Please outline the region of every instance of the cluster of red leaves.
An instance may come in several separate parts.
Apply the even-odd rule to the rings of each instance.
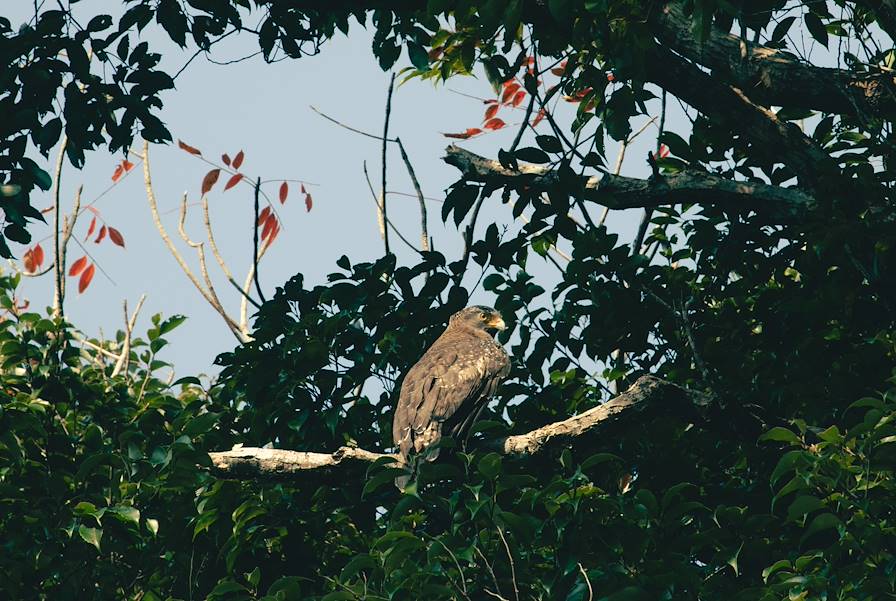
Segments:
[[[27,273],[33,273],[40,269],[43,264],[45,258],[45,254],[39,242],[34,247],[27,249],[23,255],[23,261],[25,269]]]
[[[655,156],[661,159],[668,157],[670,153],[670,150],[667,145],[661,143]]]
[[[276,216],[269,205],[260,212],[256,225],[257,228],[261,228],[260,240],[270,246],[279,233],[280,229],[280,224]]]
[[[261,228],[261,239],[269,245],[273,243],[281,228],[280,224],[270,205],[260,211],[257,227]],[[224,187],[225,192],[248,178],[239,171],[245,159],[245,151],[241,150],[232,158],[226,153],[221,156],[221,161],[226,167],[225,171],[231,173]],[[201,184],[201,194],[205,195],[209,193],[217,182],[221,174],[222,168],[216,167],[205,174]],[[288,182],[284,181],[280,184],[278,191],[278,199],[281,205],[285,203],[289,194],[289,187]],[[306,211],[310,212],[313,206],[313,198],[302,183],[299,190],[304,197]],[[178,140],[178,146],[183,150],[195,156],[203,156],[199,149]]]
[[[94,276],[96,267],[94,263],[89,263],[87,256],[83,256],[71,264],[68,274],[71,277],[79,277],[78,289],[79,293],[83,293],[90,284]]]
[[[94,243],[99,244],[108,235],[111,242],[123,248],[125,247],[125,242],[122,234],[115,228],[102,223]],[[91,237],[96,229],[98,219],[103,220],[98,210],[92,206],[85,207],[94,214],[89,225],[88,230],[84,239],[86,241]]]
[[[124,174],[132,170],[134,166],[134,164],[126,159],[123,159],[116,167],[111,178],[113,182],[117,182]]]
[[[483,101],[487,105],[483,119],[482,127],[469,128],[462,132],[456,133],[442,133],[446,137],[456,139],[469,139],[490,131],[496,131],[504,128],[508,123],[496,116],[502,107],[519,108],[525,100],[528,94],[521,84],[513,77],[503,83],[497,98]],[[546,110],[542,106],[531,122],[531,127],[535,127],[546,117]],[[531,75],[533,73],[534,57],[527,57],[527,64]],[[562,76],[563,71],[555,67],[551,72]],[[562,66],[565,68],[565,60]]]

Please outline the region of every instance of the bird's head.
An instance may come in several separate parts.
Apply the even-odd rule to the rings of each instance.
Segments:
[[[451,325],[486,331],[495,330],[504,330],[506,326],[500,313],[493,308],[480,305],[474,305],[463,309],[450,317],[449,324]]]

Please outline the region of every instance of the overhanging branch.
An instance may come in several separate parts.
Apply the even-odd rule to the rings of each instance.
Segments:
[[[799,190],[753,182],[737,181],[698,171],[687,171],[665,176],[657,180],[647,180],[608,174],[597,177],[581,177],[582,196],[588,200],[612,209],[645,208],[684,203],[713,204],[737,209],[769,211],[772,217],[780,221],[790,221],[813,208],[815,204],[813,197]],[[446,150],[445,162],[459,169],[467,181],[488,182],[536,193],[545,191],[559,183],[559,176],[554,170],[520,162],[518,171],[505,168],[497,161],[485,158],[452,144]]]
[[[626,391],[608,402],[565,420],[541,427],[525,434],[510,436],[490,442],[486,446],[508,456],[522,458],[570,447],[593,445],[608,428],[623,425],[633,419],[648,413],[703,406],[708,402],[705,395],[689,391],[653,376],[642,376]],[[312,476],[316,482],[345,481],[353,474],[362,473],[378,460],[398,459],[396,455],[369,451],[351,447],[341,447],[332,453],[320,453],[261,448],[239,447],[228,451],[208,453],[212,462],[211,473],[220,478],[244,480],[286,479],[295,480]]]
[[[821,148],[795,125],[780,119],[771,111],[753,102],[741,89],[724,83],[704,72],[694,64],[664,48],[655,47],[648,59],[647,77],[651,81],[719,123],[726,125],[752,143],[757,151],[773,162],[787,165],[795,172],[803,186],[820,187],[838,176],[840,171],[835,161]]]
[[[742,90],[752,99],[766,105],[798,107],[829,113],[849,115],[870,115],[890,119],[896,114],[896,88],[892,74],[861,73],[834,68],[819,67],[805,62],[785,51],[753,43],[731,34],[713,30],[704,41],[697,40],[692,33],[689,20],[680,4],[670,3],[661,10],[653,11],[651,20],[656,37],[666,46],[692,61],[713,70],[713,76],[724,78]]]

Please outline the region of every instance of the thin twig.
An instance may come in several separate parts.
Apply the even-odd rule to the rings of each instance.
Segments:
[[[63,304],[66,290],[66,283],[64,275],[67,262],[67,247],[73,233],[74,227],[80,215],[81,201],[83,185],[79,185],[76,190],[71,215],[63,219],[63,234],[60,251],[60,261],[62,268],[63,278],[62,276],[59,298],[60,308]]]
[[[479,555],[488,570],[496,589],[497,594],[489,592],[486,588],[484,590],[493,596],[497,598],[504,599],[501,593],[501,590],[495,573],[491,565],[487,559],[478,546],[474,546],[474,551],[476,551]]]
[[[455,281],[459,284],[465,273],[471,251],[472,241],[476,224],[481,207],[487,195],[484,188],[480,192],[478,198],[474,207],[470,222],[467,227],[464,234],[464,249],[461,261],[461,268],[458,273]]]
[[[586,584],[589,592],[588,601],[593,601],[593,589],[589,578],[581,563],[578,563],[579,570],[584,578]]]
[[[63,299],[62,292],[64,264],[61,259],[61,238],[60,224],[61,218],[60,195],[61,174],[65,152],[68,142],[68,135],[63,135],[55,167],[53,182],[53,198],[55,212],[54,219],[54,261],[55,285],[53,307],[53,316],[60,319],[64,317],[64,313],[62,303]]]
[[[508,558],[511,571],[512,582],[516,601],[519,601],[519,592],[516,580],[515,567],[513,557],[506,539],[500,527],[496,528],[496,529],[502,541]]]
[[[123,371],[128,371],[132,333],[136,324],[136,320],[146,298],[146,294],[142,294],[132,315],[128,317],[127,302],[126,298],[123,303],[125,329],[123,346],[118,359],[111,374],[113,378]]]
[[[243,318],[247,313],[247,304],[251,303],[257,308],[261,307],[235,279],[232,274],[222,256],[216,242],[211,224],[209,206],[207,196],[203,196],[202,200],[203,218],[212,253],[225,275],[227,279],[240,294],[241,298],[241,309],[240,328],[244,333],[249,331],[247,323]]]
[[[254,244],[253,251],[253,275],[257,294],[262,303],[266,302],[260,285],[259,278],[258,262],[260,258],[258,241],[259,235],[259,204],[260,176],[256,181],[254,197],[254,218],[252,223],[253,229],[253,240]]]
[[[426,251],[430,250],[429,238],[427,220],[427,210],[425,204],[425,198],[415,172],[410,162],[409,158],[401,141],[397,136],[395,140],[399,148],[402,159],[407,169],[413,185],[417,194],[421,217],[421,250]]]
[[[144,182],[148,201],[154,222],[163,241],[185,274],[202,296],[223,319],[228,327],[242,343],[243,339],[238,326],[222,307],[209,293],[202,285],[173,243],[161,221],[151,179],[150,166],[148,154],[148,142],[144,140],[143,149],[143,160]]]
[[[387,220],[387,195],[386,191],[387,185],[387,150],[388,132],[391,113],[391,105],[395,76],[394,71],[391,75],[387,96],[385,112],[384,127],[382,139],[382,152],[380,208],[384,222]],[[386,255],[390,254],[388,234],[388,230],[383,228],[383,238],[385,251]]]
[[[632,243],[631,250],[633,255],[640,254],[641,250],[648,226],[652,217],[653,207],[646,207],[644,211],[636,236]],[[666,90],[663,88],[661,99],[661,109],[659,129],[654,157],[654,161],[658,158],[661,145],[661,139],[664,129],[666,114]]]
[[[435,537],[429,536],[430,539],[438,543],[446,550],[453,561],[460,575],[461,591],[464,597],[468,599],[469,598],[465,582],[465,575],[456,556],[444,542]]]
[[[416,252],[420,253],[420,251],[411,243],[405,238],[394,224],[383,216],[380,210],[380,206],[377,194],[374,189],[366,166],[366,160],[363,163],[363,170],[367,184],[372,196],[375,205],[377,209],[378,222],[382,236],[386,226],[387,226],[410,248]]]
[[[621,172],[628,146],[652,124],[657,120],[655,116],[648,121],[636,132],[628,137],[622,142],[614,169],[613,174],[618,176]],[[598,223],[598,225],[603,225],[605,222],[610,210],[608,206],[603,209],[604,210]]]

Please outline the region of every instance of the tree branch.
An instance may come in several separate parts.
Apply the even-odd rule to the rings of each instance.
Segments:
[[[768,210],[772,219],[789,222],[814,208],[815,202],[813,197],[795,188],[786,188],[753,182],[729,180],[709,173],[694,171],[666,175],[656,181],[607,174],[597,177],[582,177],[583,198],[612,209],[644,208],[684,203],[710,204],[745,210]],[[446,150],[445,162],[459,169],[467,180],[477,182],[492,182],[533,193],[540,193],[559,183],[558,174],[547,168],[520,162],[518,172],[505,168],[499,162],[482,157],[452,144]]]
[[[705,394],[686,390],[676,385],[652,376],[642,376],[626,391],[608,402],[565,420],[541,427],[525,434],[510,436],[486,443],[487,447],[508,456],[523,458],[542,453],[555,451],[575,445],[588,445],[600,440],[600,436],[609,428],[642,416],[648,411],[705,406],[709,401]],[[398,455],[374,452],[352,447],[341,447],[333,453],[302,452],[278,449],[239,447],[227,451],[209,453],[212,464],[211,471],[216,477],[242,480],[295,479],[312,474],[317,479],[344,483],[350,473],[364,472],[372,463],[385,459],[399,460]]]
[[[896,87],[892,73],[860,73],[839,69],[814,66],[785,51],[753,43],[731,34],[713,30],[705,41],[699,41],[692,34],[689,20],[680,4],[669,3],[663,10],[652,11],[651,21],[658,39],[664,44],[689,59],[713,70],[713,76],[721,76],[744,91],[749,97],[765,105],[794,106],[830,113],[853,115],[865,114],[890,119],[896,110]]]
[[[647,78],[653,82],[716,121],[726,125],[754,144],[756,150],[773,162],[783,164],[791,168],[804,186],[817,187],[823,178],[829,178],[840,173],[835,160],[794,124],[780,120],[773,112],[753,102],[741,89],[724,83],[704,72],[694,64],[664,48],[656,47],[651,51],[648,60]]]

